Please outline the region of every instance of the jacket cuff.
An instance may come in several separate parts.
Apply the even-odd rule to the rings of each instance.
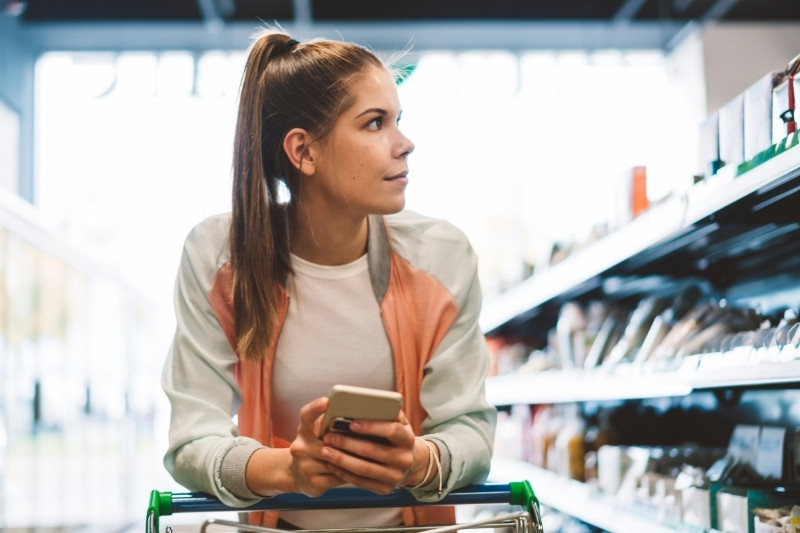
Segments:
[[[259,444],[255,443],[248,443],[232,447],[224,456],[221,461],[219,474],[221,485],[238,498],[245,499],[259,499],[263,497],[254,493],[247,487],[245,476],[246,467],[249,460],[254,452],[263,447]]]

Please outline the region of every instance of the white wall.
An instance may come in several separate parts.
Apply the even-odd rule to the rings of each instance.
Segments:
[[[710,113],[718,109],[770,71],[783,70],[788,62],[800,53],[800,24],[768,23],[759,24],[749,23],[718,23],[702,28],[703,60],[705,67],[706,101],[707,112]]]

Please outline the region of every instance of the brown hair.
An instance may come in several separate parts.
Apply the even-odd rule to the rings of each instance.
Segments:
[[[353,79],[368,69],[383,64],[372,52],[355,44],[330,40],[316,40],[299,43],[284,33],[267,30],[257,37],[249,52],[241,84],[237,122],[234,143],[232,213],[230,235],[231,263],[233,275],[233,307],[237,351],[242,358],[257,359],[263,357],[272,340],[274,324],[278,313],[278,284],[284,281],[290,270],[288,231],[279,197],[280,181],[286,185],[291,195],[298,187],[296,170],[290,163],[283,149],[283,138],[293,128],[303,128],[317,141],[330,132],[341,113],[351,105],[354,99],[349,90]]]

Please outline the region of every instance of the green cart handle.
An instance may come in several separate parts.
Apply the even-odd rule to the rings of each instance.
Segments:
[[[193,492],[179,493],[152,491],[146,517],[146,533],[159,533],[159,523],[160,517],[182,512],[253,511],[321,510],[326,509],[401,507],[416,506],[506,503],[523,507],[541,525],[539,503],[529,481],[521,481],[504,484],[492,484],[472,485],[453,491],[438,502],[422,502],[415,499],[407,489],[397,489],[386,495],[379,495],[360,488],[338,488],[329,490],[322,496],[315,498],[295,493],[285,493],[266,498],[251,506],[240,508],[227,506],[215,498],[206,494]]]

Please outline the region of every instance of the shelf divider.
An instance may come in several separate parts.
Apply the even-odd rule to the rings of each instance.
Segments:
[[[797,383],[800,375],[800,348],[792,345],[779,350],[756,350],[745,360],[739,361],[729,354],[719,353],[689,356],[679,369],[664,371],[652,371],[631,365],[624,365],[614,369],[578,370],[551,370],[527,373],[523,372],[488,377],[486,383],[486,398],[492,404],[498,406],[524,404],[545,404],[680,397],[702,390],[742,387],[756,388],[782,384]]]

